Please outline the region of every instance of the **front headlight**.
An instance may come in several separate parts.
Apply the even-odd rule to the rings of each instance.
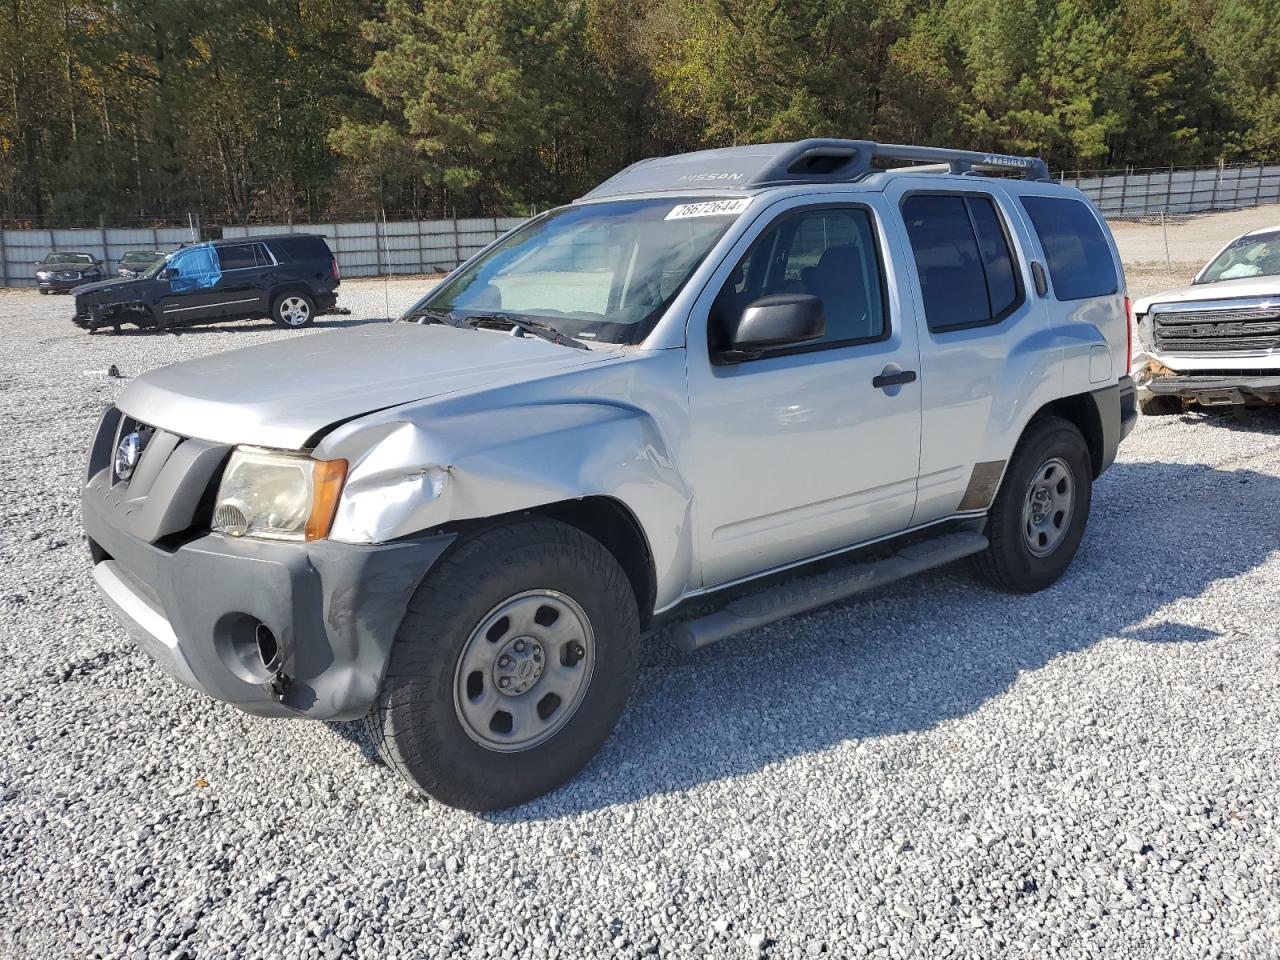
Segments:
[[[47,279],[51,276],[51,272],[47,270],[38,270],[35,274],[37,278],[42,279]]]
[[[302,454],[281,453],[247,447],[234,450],[224,471],[214,507],[213,529],[234,537],[247,536],[279,540],[317,540],[328,535],[346,474],[346,460],[319,461]]]

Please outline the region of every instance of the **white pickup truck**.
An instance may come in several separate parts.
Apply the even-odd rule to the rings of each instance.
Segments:
[[[1191,406],[1236,406],[1280,403],[1280,224],[1246,233],[1225,245],[1185,288],[1170,290],[1138,301],[1135,308],[1140,340],[1149,353],[1137,375],[1140,407],[1148,415],[1178,414]]]
[[[529,800],[576,774],[610,734],[634,685],[643,638],[661,632],[690,649],[968,555],[995,586],[1028,593],[1049,586],[1067,569],[1085,532],[1093,484],[1136,419],[1124,274],[1107,228],[1081,194],[1050,181],[1041,160],[848,140],[812,140],[702,152],[635,163],[578,201],[536,217],[463,264],[396,323],[285,340],[154,370],[134,380],[102,418],[81,499],[96,581],[106,602],[165,671],[191,687],[260,715],[366,720],[386,762],[426,794],[460,808],[494,809]]]

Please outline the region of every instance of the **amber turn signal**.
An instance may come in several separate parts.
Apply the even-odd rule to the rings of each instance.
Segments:
[[[305,541],[311,541],[326,538],[330,531],[344,484],[349,463],[344,458],[327,461],[316,461],[314,466],[312,508],[305,527]]]

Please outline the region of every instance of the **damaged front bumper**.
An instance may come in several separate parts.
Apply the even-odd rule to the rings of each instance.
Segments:
[[[1147,362],[1137,382],[1140,394],[1148,396],[1169,396],[1206,406],[1280,403],[1280,373],[1258,372],[1229,372],[1207,371],[1191,374],[1174,371],[1153,358]]]
[[[230,538],[210,533],[169,549],[134,536],[116,524],[103,492],[109,473],[103,470],[88,482],[81,505],[94,562],[93,578],[106,604],[144,650],[174,678],[210,696],[259,715],[341,720],[363,717],[376,699],[407,602],[422,578],[453,540],[453,535],[422,536],[379,545],[355,545],[323,541],[289,543]]]

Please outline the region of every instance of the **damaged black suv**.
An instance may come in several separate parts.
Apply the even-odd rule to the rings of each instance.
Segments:
[[[278,326],[303,328],[334,307],[340,278],[337,261],[322,236],[310,234],[287,234],[270,236],[218,240],[184,246],[133,279],[116,279],[76,286],[74,323],[91,332],[107,326],[117,330],[130,323],[142,328],[162,329],[222,321],[270,317]]]

